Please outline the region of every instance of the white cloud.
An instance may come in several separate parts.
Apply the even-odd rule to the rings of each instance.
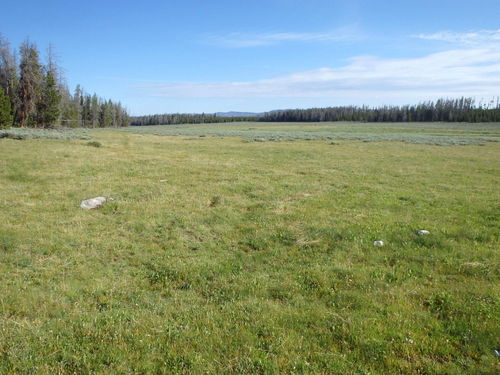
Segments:
[[[332,102],[344,101],[369,103],[385,100],[390,103],[404,101],[415,101],[440,97],[472,96],[489,97],[500,95],[500,48],[485,47],[455,49],[432,54],[419,58],[397,59],[387,59],[371,56],[360,56],[352,58],[345,66],[338,68],[322,68],[269,79],[250,81],[188,82],[146,84],[134,86],[135,90],[139,90],[143,95],[170,98],[333,98]]]
[[[234,48],[240,48],[266,46],[274,45],[286,42],[338,42],[353,41],[363,39],[364,37],[355,26],[349,26],[326,32],[301,33],[295,32],[279,32],[251,34],[245,33],[232,33],[224,35],[208,35],[203,38],[204,43],[221,47]]]
[[[440,41],[465,45],[479,45],[500,44],[500,29],[495,30],[484,30],[472,31],[463,33],[447,31],[444,31],[431,34],[421,34],[415,35],[413,36],[420,39],[429,40]]]

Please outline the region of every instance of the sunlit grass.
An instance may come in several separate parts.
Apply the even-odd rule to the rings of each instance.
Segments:
[[[499,304],[499,223],[500,143],[447,147],[395,142],[365,142],[344,140],[244,143],[240,137],[169,137],[113,131],[94,131],[89,135],[102,146],[89,148],[87,140],[0,140],[0,373],[11,374],[138,374],[418,374],[494,374],[498,368],[493,350],[498,348]],[[102,209],[87,211],[78,208],[81,200],[97,196],[114,197]],[[430,236],[417,236],[419,228],[430,230]],[[384,240],[385,247],[373,247],[373,240]]]
[[[305,140],[358,140],[366,142],[395,141],[408,143],[450,146],[451,145],[476,145],[500,141],[500,123],[478,123],[474,124],[464,123],[347,123],[343,122],[317,123],[282,123],[242,122],[241,123],[150,126],[124,128],[123,131],[144,134],[150,134],[170,136],[190,136],[189,141],[197,136],[240,137],[246,142],[284,141]]]

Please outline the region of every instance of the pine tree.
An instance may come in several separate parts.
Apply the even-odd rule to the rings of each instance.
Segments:
[[[79,84],[78,84],[75,89],[72,102],[73,106],[73,107],[70,114],[75,115],[75,119],[77,120],[77,125],[76,123],[75,127],[82,127],[84,126],[83,122],[82,105],[82,101],[83,91]],[[72,112],[76,110],[76,115]]]
[[[80,126],[79,116],[78,111],[78,107],[74,100],[74,99],[69,90],[67,85],[59,83],[59,91],[61,95],[60,110],[60,125],[67,127],[76,127]]]
[[[38,124],[44,127],[49,127],[55,125],[59,117],[60,113],[59,107],[61,100],[61,96],[53,71],[49,69],[46,73],[37,106],[37,110]]]
[[[19,123],[21,127],[24,127],[31,124],[32,119],[35,118],[36,112],[36,104],[40,93],[41,75],[41,66],[39,62],[39,54],[36,46],[28,41],[25,41],[20,48],[21,59],[20,68],[20,77],[18,93],[20,103],[19,104],[19,109],[17,113]]]
[[[91,96],[90,110],[92,121],[91,128],[95,128],[99,126],[99,114],[100,108],[99,99],[95,93],[94,93],[92,97]]]
[[[113,126],[113,118],[111,106],[111,101],[109,100],[107,101],[103,101],[102,106],[101,104],[100,121],[99,123],[100,127],[109,127]]]
[[[4,91],[2,87],[0,87],[0,129],[2,129],[9,128],[11,125],[13,120],[11,111],[11,107],[9,97],[5,95]]]
[[[84,95],[86,96],[82,96],[81,100],[82,114],[82,123],[84,127],[92,127],[92,123],[91,102],[91,96],[88,94]]]
[[[15,55],[11,50],[9,42],[3,38],[0,33],[0,87],[2,87],[5,95],[9,97],[12,112],[14,112],[18,104],[18,100],[17,93],[19,80]]]

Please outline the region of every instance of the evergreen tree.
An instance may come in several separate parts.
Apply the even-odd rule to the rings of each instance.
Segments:
[[[113,118],[111,106],[111,102],[110,100],[108,101],[103,101],[101,108],[99,126],[102,127],[109,127],[113,126]]]
[[[59,106],[61,101],[61,95],[54,74],[52,70],[47,70],[37,105],[37,110],[38,124],[44,127],[54,126],[59,118],[60,112]]]
[[[82,96],[81,100],[82,112],[82,120],[83,126],[88,128],[93,126],[92,125],[93,123],[92,119],[91,104],[91,96],[87,94],[83,96]]]
[[[27,40],[20,45],[20,64],[18,69],[15,54],[11,52],[9,43],[0,34],[0,88],[2,88],[2,126],[6,123],[12,123],[18,127],[37,126],[48,127],[60,124],[69,127],[116,127],[129,125],[130,119],[125,109],[118,103],[103,99],[94,94],[89,96],[78,84],[73,95],[72,95],[66,83],[61,69],[56,62],[56,56],[52,44],[47,50],[47,62],[44,67],[39,60],[39,53],[36,46]],[[9,104],[9,109],[7,112],[4,98],[7,97]]]
[[[13,119],[11,111],[11,107],[9,97],[5,95],[4,91],[2,87],[0,87],[0,129],[3,129],[8,128],[11,126]]]
[[[20,77],[18,93],[19,99],[19,109],[17,113],[19,125],[22,127],[29,125],[31,119],[35,118],[36,110],[36,104],[40,93],[41,75],[41,66],[39,62],[39,54],[36,46],[28,41],[25,41],[20,48],[21,61],[20,66]]]
[[[9,42],[3,38],[0,33],[0,87],[2,87],[5,95],[9,97],[12,112],[14,112],[18,104],[18,100],[17,93],[19,80],[15,55],[11,50]]]
[[[92,97],[91,96],[90,109],[91,120],[92,122],[91,127],[95,128],[99,126],[99,114],[100,108],[99,99],[95,93],[94,93]]]
[[[80,126],[80,121],[78,109],[78,103],[75,103],[74,99],[66,85],[60,84],[59,91],[61,95],[60,110],[60,121],[59,121],[62,126],[70,127],[74,128]]]
[[[75,117],[78,121],[76,126],[74,127],[79,127],[84,126],[83,122],[82,105],[83,95],[83,91],[80,85],[78,84],[75,89],[72,102],[73,104],[74,110],[77,112]]]

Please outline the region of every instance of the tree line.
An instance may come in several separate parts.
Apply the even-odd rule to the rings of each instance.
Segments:
[[[134,126],[157,125],[219,123],[241,121],[288,122],[313,122],[336,121],[383,122],[500,122],[500,99],[492,100],[490,102],[477,104],[473,98],[462,97],[457,99],[439,99],[435,101],[429,101],[414,105],[369,107],[365,106],[342,106],[322,108],[279,110],[264,113],[256,117],[224,117],[213,114],[160,114],[131,117],[130,124]]]
[[[130,125],[135,126],[160,125],[191,124],[216,123],[220,123],[240,121],[256,121],[257,117],[250,117],[246,116],[242,117],[230,117],[218,116],[215,114],[185,114],[179,113],[177,114],[159,114],[140,116],[135,116],[131,117]]]
[[[45,63],[41,62],[40,53],[35,43],[26,40],[20,45],[18,54],[11,47],[9,42],[0,35],[0,128],[13,126],[41,128],[49,128],[57,126],[74,127],[117,127],[128,126],[130,121],[127,111],[119,102],[115,102],[87,93],[78,85],[72,94],[65,81],[62,69],[57,65],[53,48],[49,46]]]
[[[474,99],[462,97],[458,99],[440,99],[436,101],[429,101],[414,105],[373,107],[363,106],[343,106],[323,108],[285,110],[268,112],[259,117],[258,121],[279,122],[308,122],[341,121],[380,122],[476,122],[500,122],[500,103],[498,98],[487,103],[476,104]]]

